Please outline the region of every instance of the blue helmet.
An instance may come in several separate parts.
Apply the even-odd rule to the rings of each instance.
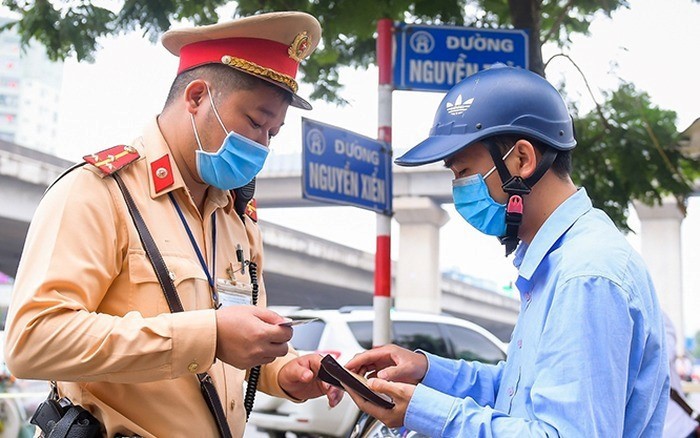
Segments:
[[[442,160],[454,154],[463,148],[489,137],[504,134],[520,134],[538,140],[555,149],[563,151],[573,149],[576,144],[572,119],[562,98],[555,88],[541,76],[524,69],[510,67],[497,63],[487,70],[481,71],[459,82],[448,92],[438,108],[429,137],[395,160],[396,164],[404,166],[417,166]]]

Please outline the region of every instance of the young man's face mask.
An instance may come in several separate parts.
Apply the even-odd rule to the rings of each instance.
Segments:
[[[504,235],[506,230],[505,218],[506,214],[506,205],[496,202],[490,194],[485,181],[495,170],[495,166],[484,175],[476,174],[453,180],[453,197],[455,208],[464,219],[476,229],[487,235],[500,236]],[[513,150],[514,146],[502,157],[504,161]]]

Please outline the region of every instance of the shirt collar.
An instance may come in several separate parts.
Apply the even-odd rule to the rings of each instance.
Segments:
[[[584,214],[592,209],[592,203],[586,192],[585,188],[581,188],[561,204],[549,217],[538,231],[530,244],[522,243],[518,248],[515,255],[514,264],[519,270],[519,276],[526,280],[530,280],[544,258],[549,252],[553,246],[570,227]]]
[[[147,124],[141,137],[135,142],[134,146],[144,152],[147,165],[149,182],[150,196],[154,199],[180,188],[185,189],[186,187],[182,175],[173,158],[169,147],[161,131],[157,121],[157,117],[153,117],[149,123]],[[207,202],[213,202],[217,207],[224,208],[228,214],[234,205],[230,191],[221,190],[211,186],[207,193]],[[158,191],[157,186],[163,182],[155,183],[162,176],[169,177],[162,172],[164,171],[172,176],[172,183]]]

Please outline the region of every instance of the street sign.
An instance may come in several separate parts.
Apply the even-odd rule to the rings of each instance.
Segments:
[[[400,90],[446,91],[464,78],[484,69],[497,62],[516,67],[528,68],[528,33],[522,30],[499,30],[446,26],[413,25],[402,23],[395,28],[396,50],[394,68],[394,88]]]
[[[385,214],[392,214],[392,186],[391,159],[389,147],[383,142],[336,127],[308,119],[302,117],[302,133],[303,141],[302,162],[303,198],[346,205],[352,205]]]

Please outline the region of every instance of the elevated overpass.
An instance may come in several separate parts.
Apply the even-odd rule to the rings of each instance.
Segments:
[[[73,163],[55,156],[0,140],[0,271],[11,276],[15,275],[18,262],[30,221],[46,187],[68,167]]]

